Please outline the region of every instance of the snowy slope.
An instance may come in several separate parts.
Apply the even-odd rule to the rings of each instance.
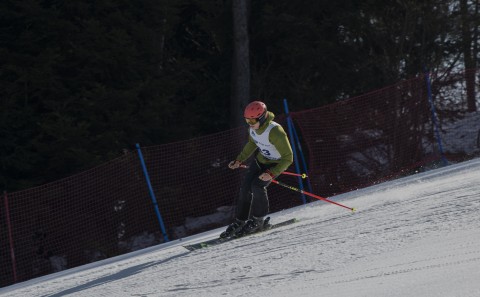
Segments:
[[[369,296],[436,296],[480,296],[480,158],[331,198],[333,200],[358,209],[354,214],[340,207],[321,201],[272,215],[274,222],[293,217],[299,218],[300,222],[283,228],[229,242],[222,245],[192,252],[185,250],[182,245],[218,236],[220,229],[188,238],[61,272],[0,289],[0,296],[249,296]]]

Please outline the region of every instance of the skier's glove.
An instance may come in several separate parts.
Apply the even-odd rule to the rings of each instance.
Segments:
[[[239,160],[233,160],[235,161],[231,161],[228,165],[229,168],[232,169],[236,169],[240,167],[241,163]]]
[[[275,175],[269,170],[267,170],[259,176],[259,179],[263,181],[270,181],[275,178]]]

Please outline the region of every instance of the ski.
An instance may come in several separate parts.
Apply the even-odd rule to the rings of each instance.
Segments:
[[[189,245],[184,245],[183,247],[190,251],[192,251],[209,247],[221,244],[227,242],[245,237],[252,235],[261,233],[270,230],[284,226],[292,224],[299,221],[295,218],[291,219],[274,224],[271,224],[266,228],[261,231],[250,234],[245,236],[239,237],[217,238],[212,239],[205,241]]]

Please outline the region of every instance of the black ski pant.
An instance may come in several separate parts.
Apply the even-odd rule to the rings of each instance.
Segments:
[[[241,186],[236,211],[236,219],[245,220],[249,219],[253,216],[258,217],[263,217],[269,213],[269,202],[267,192],[267,187],[272,181],[263,181],[258,177],[274,164],[261,164],[254,158],[249,167]]]

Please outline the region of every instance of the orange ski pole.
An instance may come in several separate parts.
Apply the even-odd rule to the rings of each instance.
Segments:
[[[280,174],[288,175],[297,176],[298,176],[302,178],[303,179],[307,178],[308,176],[304,173],[298,174],[300,173],[296,173],[285,171]],[[243,168],[248,169],[248,167],[249,166],[241,164],[243,165],[240,165],[240,168]]]
[[[302,178],[303,179],[307,178],[307,175],[304,173],[300,174],[291,172],[283,171],[285,172],[280,173],[286,175],[298,176]]]
[[[357,211],[356,210],[356,208],[351,208],[336,202],[332,201],[328,199],[299,189],[279,181],[272,179],[271,181],[279,185],[289,189],[292,190],[296,191],[314,198],[328,202],[336,205],[350,210],[353,212]]]

